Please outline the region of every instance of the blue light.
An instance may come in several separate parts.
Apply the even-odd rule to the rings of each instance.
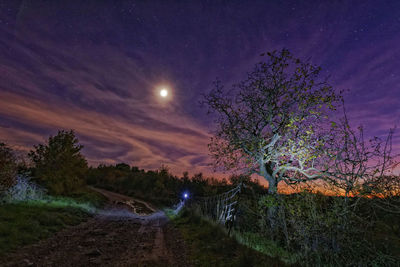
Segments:
[[[189,194],[188,193],[184,193],[183,195],[184,199],[188,199],[189,198]]]

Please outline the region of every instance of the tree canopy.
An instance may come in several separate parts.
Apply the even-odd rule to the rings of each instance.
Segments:
[[[246,79],[233,86],[230,90],[225,90],[220,81],[216,82],[213,90],[205,96],[204,102],[209,108],[210,112],[216,114],[216,120],[217,128],[209,146],[210,151],[215,160],[217,166],[222,166],[226,169],[238,168],[248,173],[257,173],[266,179],[269,184],[269,193],[276,194],[278,182],[293,183],[321,177],[322,164],[321,157],[325,154],[324,145],[330,137],[328,127],[329,110],[334,110],[340,97],[325,79],[320,78],[321,68],[310,63],[296,58],[288,51],[284,49],[265,54],[266,60],[256,64],[255,68],[248,75]]]

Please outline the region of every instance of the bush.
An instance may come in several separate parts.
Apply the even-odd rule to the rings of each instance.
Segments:
[[[0,143],[0,194],[5,191],[15,184],[16,180],[17,168],[16,159],[12,151],[6,144],[2,143]]]

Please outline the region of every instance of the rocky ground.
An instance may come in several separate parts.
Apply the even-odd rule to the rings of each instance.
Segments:
[[[150,205],[144,202],[103,190],[97,190],[109,198],[110,204],[107,208],[86,222],[59,232],[50,238],[23,248],[18,251],[0,259],[0,266],[161,266],[192,266],[187,258],[185,245],[179,233],[172,225],[168,224],[168,220],[164,213],[156,210]]]

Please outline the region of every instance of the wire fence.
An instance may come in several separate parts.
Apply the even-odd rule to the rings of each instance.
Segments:
[[[244,191],[247,186],[240,182],[238,185],[226,192],[208,197],[199,197],[192,199],[188,206],[201,216],[213,221],[226,227],[229,233],[234,229],[242,231],[253,229],[257,227],[257,223],[260,216],[257,211],[255,196],[253,197]]]

